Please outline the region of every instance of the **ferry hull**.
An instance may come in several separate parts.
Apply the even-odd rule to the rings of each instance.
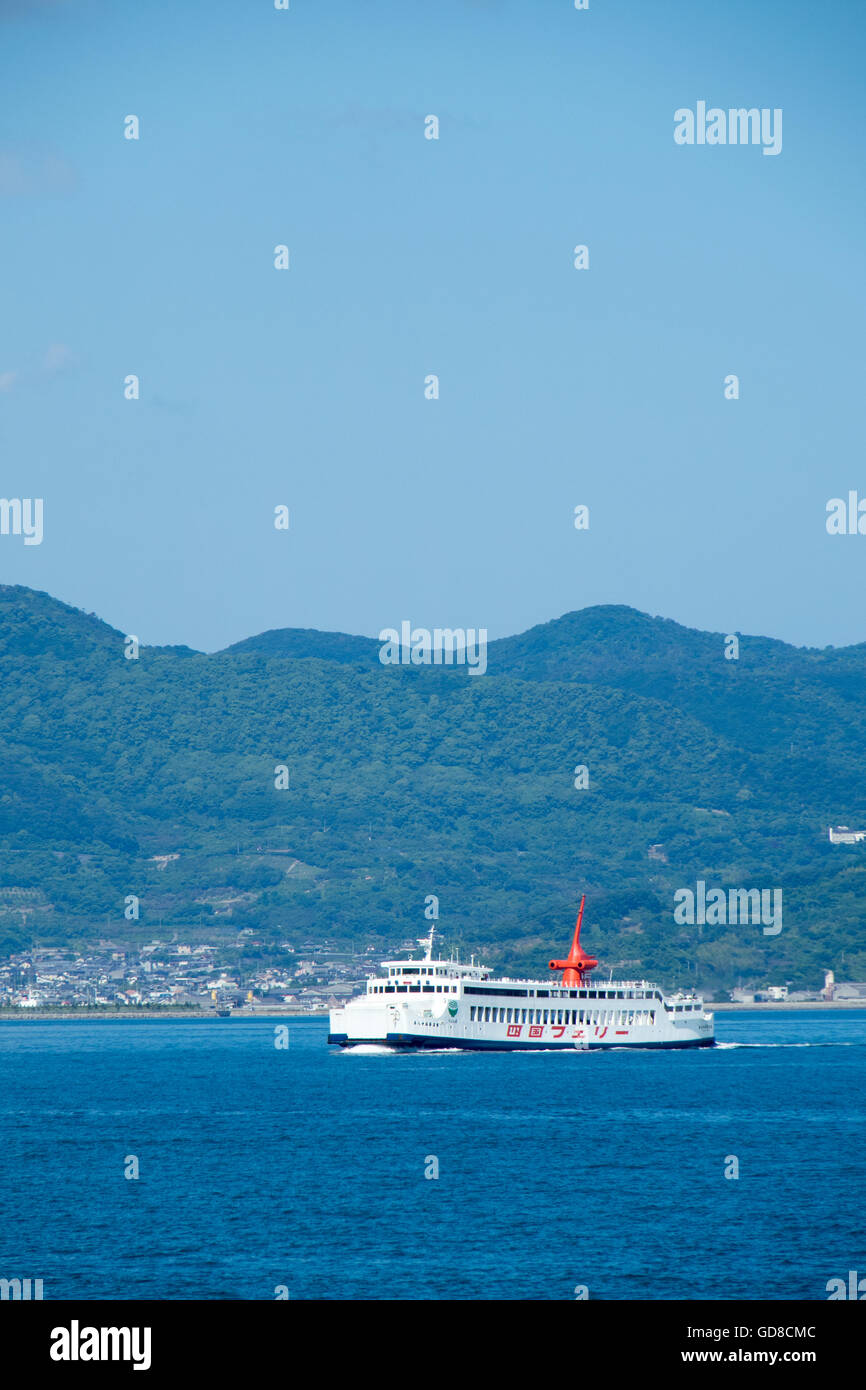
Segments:
[[[368,1046],[374,1045],[410,1050],[530,1051],[537,1050],[548,1051],[552,1050],[581,1051],[630,1047],[640,1049],[667,1050],[715,1046],[714,1036],[659,1040],[655,1039],[635,1040],[613,1039],[582,1041],[532,1041],[420,1036],[407,1033],[390,1033],[378,1038],[351,1037],[345,1033],[329,1033],[328,1043],[339,1047]]]

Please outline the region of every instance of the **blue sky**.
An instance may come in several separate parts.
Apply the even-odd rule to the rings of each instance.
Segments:
[[[373,634],[390,625],[486,627],[493,639],[592,603],[624,603],[701,628],[759,633],[817,646],[866,641],[866,536],[828,536],[826,501],[866,487],[862,422],[866,364],[863,266],[866,9],[854,0],[740,0],[696,6],[693,0],[595,0],[581,13],[567,0],[364,0],[294,0],[288,13],[263,0],[128,4],[97,0],[0,4],[0,190],[4,271],[0,318],[0,495],[45,498],[44,543],[0,535],[0,580],[45,589],[150,642],[180,642],[211,650],[270,627],[311,627]],[[783,109],[783,152],[772,158],[753,147],[677,147],[674,110],[699,102]],[[573,270],[574,244],[590,246],[590,270]],[[291,270],[273,269],[273,247],[290,246]],[[140,375],[141,400],[123,399],[126,374]],[[274,530],[273,507],[290,506],[290,531]],[[723,399],[726,374],[740,376],[740,400]],[[140,118],[140,141],[123,139],[124,116]],[[439,115],[440,140],[424,140],[425,115]],[[573,510],[590,506],[590,530],[574,531]],[[426,374],[440,376],[440,399],[424,400]]]

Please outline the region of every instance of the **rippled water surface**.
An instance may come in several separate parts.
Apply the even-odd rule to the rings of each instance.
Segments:
[[[226,1019],[131,1022],[20,1022],[0,1024],[0,1277],[43,1278],[46,1298],[271,1298],[284,1285],[292,1298],[574,1298],[575,1285],[588,1285],[591,1299],[825,1298],[828,1279],[866,1268],[866,1119],[866,1011],[717,1015],[718,1048],[686,1052],[394,1054],[378,1048],[341,1053],[326,1047],[326,1020]],[[275,1027],[289,1026],[289,1049],[275,1048]],[[130,1155],[138,1158],[139,1179],[123,1177]],[[738,1160],[739,1178],[724,1178],[732,1156]]]

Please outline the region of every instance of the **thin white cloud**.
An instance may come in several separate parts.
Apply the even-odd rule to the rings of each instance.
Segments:
[[[39,147],[16,150],[0,149],[0,196],[11,197],[67,196],[76,190],[79,181],[77,171],[53,150]]]
[[[20,386],[38,385],[76,366],[77,358],[69,346],[62,343],[52,343],[48,347],[35,367],[22,369],[15,368],[0,372],[0,392],[8,393]]]
[[[43,358],[42,365],[42,370],[51,374],[55,374],[74,364],[75,360],[74,355],[68,346],[61,343],[54,343],[49,346]]]

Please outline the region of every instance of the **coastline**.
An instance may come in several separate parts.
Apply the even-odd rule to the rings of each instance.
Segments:
[[[751,1002],[707,1002],[704,1007],[711,1012],[762,1012],[825,1011],[857,1009],[866,1009],[866,1000],[839,1000],[821,1001],[783,1001],[773,1002],[769,1001]]]
[[[146,1022],[177,1019],[196,1019],[202,1021],[226,1022],[214,1010],[189,1008],[165,1009],[143,1007],[112,1009],[70,1006],[53,1009],[0,1008],[0,1022],[53,1021],[124,1021]],[[328,1010],[305,1010],[284,1006],[270,1006],[262,1009],[232,1008],[231,1017],[257,1018],[292,1017],[327,1018]]]

